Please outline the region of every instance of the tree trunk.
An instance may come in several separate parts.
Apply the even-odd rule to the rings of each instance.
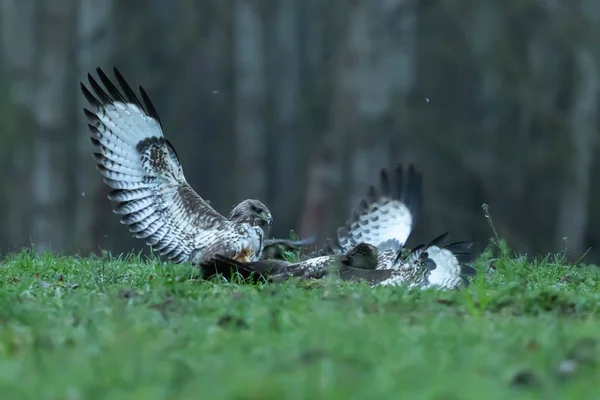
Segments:
[[[342,184],[342,170],[343,156],[347,151],[345,140],[346,134],[353,125],[352,114],[352,100],[348,92],[348,79],[345,75],[346,66],[351,60],[351,51],[346,45],[349,26],[350,8],[345,4],[338,7],[338,11],[335,15],[333,36],[341,39],[339,49],[334,56],[334,63],[332,77],[332,89],[329,128],[315,147],[309,167],[308,182],[299,232],[301,237],[316,235],[317,242],[335,235],[335,230],[329,228],[340,225],[340,214],[336,207],[336,212],[332,212],[335,197],[340,195],[340,188]]]
[[[575,61],[579,78],[575,88],[575,95],[571,110],[569,134],[572,146],[569,173],[563,187],[559,202],[557,236],[557,246],[562,246],[564,236],[568,241],[568,255],[579,257],[584,251],[584,240],[588,217],[588,201],[589,197],[592,155],[595,148],[595,137],[597,129],[598,92],[600,88],[598,72],[598,64],[594,55],[586,45],[580,45],[575,51]]]
[[[263,199],[267,191],[267,178],[266,169],[264,109],[265,105],[265,89],[263,35],[263,28],[260,10],[260,2],[237,0],[234,3],[234,56],[235,90],[234,100],[235,104],[235,131],[236,137],[235,152],[227,157],[235,157],[237,178],[236,183],[238,200],[249,198]]]
[[[71,239],[79,250],[83,252],[92,251],[102,240],[105,234],[102,230],[100,221],[105,220],[105,216],[99,214],[108,207],[98,208],[98,203],[108,202],[100,174],[95,169],[95,163],[92,156],[93,148],[89,140],[90,134],[85,117],[81,109],[90,107],[81,93],[78,85],[73,85],[71,92],[75,91],[77,102],[77,115],[78,129],[75,130],[76,136],[73,141],[76,145],[74,151],[74,192],[76,201],[73,208],[75,216]],[[96,75],[95,68],[100,66],[111,75],[114,40],[114,32],[112,28],[113,4],[112,0],[80,0],[77,18],[77,46],[76,50],[77,70],[77,75],[82,82],[87,85],[87,72]]]
[[[349,49],[352,62],[348,64],[344,74],[347,80],[348,93],[354,98],[353,104],[356,123],[352,125],[351,136],[354,148],[351,166],[351,181],[348,206],[355,207],[360,197],[364,196],[369,185],[376,181],[379,169],[388,167],[392,164],[393,142],[402,149],[402,159],[393,159],[394,163],[409,161],[410,152],[406,143],[402,143],[405,121],[399,121],[398,125],[392,128],[388,122],[395,112],[392,108],[394,99],[398,104],[397,110],[403,110],[414,81],[416,18],[414,4],[408,0],[380,1],[362,0],[357,2],[351,18],[350,31],[346,45]]]
[[[56,0],[41,3],[36,23],[37,33],[36,93],[33,103],[33,117],[36,124],[32,164],[33,177],[32,186],[34,203],[32,235],[33,242],[39,250],[53,248],[61,251],[66,244],[66,229],[68,225],[66,207],[68,192],[66,177],[68,155],[65,150],[65,142],[69,134],[70,127],[68,121],[70,98],[73,94],[69,77],[71,73],[71,51],[73,43],[74,31],[75,4],[67,0]]]
[[[274,184],[273,197],[273,204],[274,212],[279,216],[277,226],[289,231],[297,215],[295,211],[301,204],[300,197],[303,188],[299,183],[299,164],[308,145],[305,141],[299,140],[298,122],[300,86],[299,46],[298,42],[297,15],[298,4],[297,0],[281,0],[277,5],[275,24],[275,45],[273,63],[276,67],[275,76],[274,94],[275,120],[273,136],[274,146],[273,180]]]
[[[8,81],[6,101],[11,119],[9,128],[4,134],[2,155],[7,158],[6,164],[10,167],[2,171],[2,181],[6,187],[5,194],[6,207],[2,212],[2,225],[8,246],[29,246],[30,230],[32,223],[32,201],[30,188],[22,183],[31,181],[31,172],[30,163],[34,124],[31,115],[31,104],[35,96],[36,28],[36,14],[41,4],[34,0],[4,0],[2,4],[1,20],[2,60]],[[11,139],[8,138],[8,132],[12,132]]]

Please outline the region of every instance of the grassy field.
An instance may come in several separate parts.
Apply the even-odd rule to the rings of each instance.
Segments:
[[[95,398],[172,399],[505,399],[509,398],[598,399],[600,348],[600,313],[599,267],[582,265],[570,266],[553,256],[532,263],[503,251],[497,260],[485,253],[476,266],[483,272],[492,264],[497,270],[490,279],[481,274],[468,289],[456,292],[412,291],[396,288],[371,289],[366,285],[339,284],[328,281],[252,287],[194,280],[194,268],[132,257],[122,259],[40,256],[25,251],[5,258],[0,269],[0,389],[5,399],[91,399]]]

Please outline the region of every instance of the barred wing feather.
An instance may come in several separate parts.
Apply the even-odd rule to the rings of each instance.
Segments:
[[[411,164],[406,175],[402,165],[398,165],[390,172],[384,168],[380,172],[378,185],[371,185],[367,196],[361,199],[358,206],[353,209],[349,218],[344,225],[337,229],[337,238],[322,250],[320,254],[338,254],[347,251],[355,245],[362,242],[376,246],[380,251],[389,250],[396,252],[403,247],[410,234],[423,203],[422,188],[422,174]]]
[[[123,215],[121,223],[127,225],[136,238],[142,239],[155,250],[175,262],[182,262],[201,257],[208,249],[233,256],[241,251],[244,246],[243,240],[252,241],[253,237],[249,227],[236,224],[217,212],[194,191],[187,183],[175,148],[164,138],[159,117],[146,92],[140,87],[143,105],[115,67],[114,72],[122,93],[99,67],[97,72],[104,90],[89,73],[88,80],[93,93],[81,82],[81,90],[92,109],[84,109],[91,135],[91,140],[96,150],[94,154],[98,169],[104,178],[104,182],[112,189],[107,197],[117,205],[113,212]]]

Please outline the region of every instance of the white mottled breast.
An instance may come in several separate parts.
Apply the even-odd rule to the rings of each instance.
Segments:
[[[397,266],[393,265],[393,263],[397,256],[397,252],[390,250],[380,250],[377,254],[377,269],[397,269]]]
[[[408,262],[399,265],[395,265],[392,269],[392,276],[378,284],[382,286],[405,286],[411,288],[420,286],[423,284],[426,273],[421,266],[413,262]]]
[[[244,223],[240,225],[244,231],[245,235],[242,240],[244,243],[243,247],[252,250],[254,256],[248,261],[258,261],[262,255],[263,248],[264,234],[263,229],[257,226],[253,226],[247,223]]]
[[[436,268],[430,271],[419,266],[417,261],[411,260],[395,267],[393,276],[379,284],[383,286],[398,285],[405,285],[409,287],[420,287],[423,289],[431,288],[442,289],[454,289],[460,287],[463,283],[461,275],[461,267],[458,260],[450,250],[444,249],[437,246],[431,246],[426,250],[430,259],[435,262]]]
[[[456,288],[462,285],[461,271],[461,267],[458,260],[451,251],[436,246],[432,246],[427,251],[430,259],[432,259],[436,264],[436,268],[432,271],[430,273],[428,277],[429,284],[425,286],[426,288],[431,287],[446,289]]]

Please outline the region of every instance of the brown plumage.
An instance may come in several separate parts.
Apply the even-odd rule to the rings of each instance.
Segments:
[[[272,223],[271,213],[264,204],[257,200],[245,200],[236,206],[228,218],[217,212],[188,185],[175,148],[163,135],[161,122],[155,108],[143,88],[139,88],[142,100],[141,102],[116,67],[114,71],[120,91],[99,67],[97,72],[104,90],[89,73],[88,79],[92,92],[81,83],[81,90],[92,109],[83,109],[88,120],[97,168],[104,178],[104,182],[112,189],[108,195],[109,199],[116,203],[115,213],[123,215],[120,222],[126,225],[136,238],[142,239],[154,250],[176,263],[187,262],[197,263],[218,254],[245,262],[259,260],[263,251],[264,227]]]

